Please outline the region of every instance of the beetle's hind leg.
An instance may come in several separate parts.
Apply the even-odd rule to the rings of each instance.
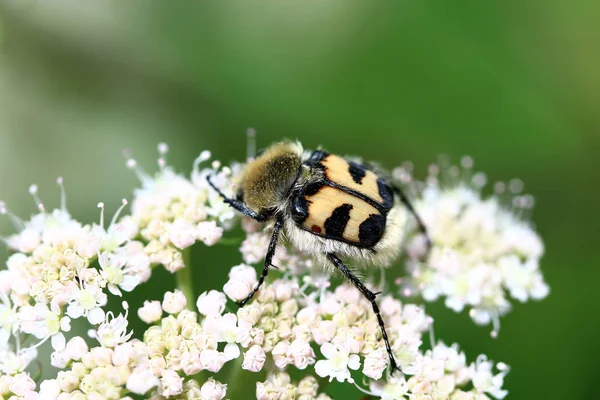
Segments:
[[[253,297],[260,288],[269,273],[269,269],[272,265],[272,261],[273,257],[274,257],[280,231],[283,224],[283,220],[280,216],[276,221],[273,229],[273,233],[269,244],[267,253],[265,257],[263,268],[261,275],[256,286],[247,297],[238,303],[239,306],[242,307]]]
[[[426,243],[427,255],[431,249],[432,245],[431,239],[429,235],[426,227],[421,218],[414,208],[412,204],[400,188],[396,186],[393,186],[393,191],[397,194],[401,201],[416,220],[419,230],[424,236]]]
[[[360,279],[333,253],[327,253],[326,255],[329,260],[336,268],[342,272],[347,279],[351,281],[360,292],[371,304],[378,321],[387,352],[390,360],[391,371],[400,370],[397,364],[391,349],[384,322],[375,299],[377,294],[368,289]]]

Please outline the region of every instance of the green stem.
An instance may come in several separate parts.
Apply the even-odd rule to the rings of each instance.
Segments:
[[[249,389],[246,384],[248,384],[239,375],[242,370],[241,366],[243,359],[243,355],[241,355],[231,363],[231,369],[227,378],[226,382],[228,385],[227,395],[228,394],[227,398],[234,399],[243,398],[247,398],[246,394],[247,394]],[[254,388],[249,390],[255,390]]]
[[[191,247],[187,247],[189,248],[184,249],[182,253],[185,267],[181,269],[175,273],[176,282],[177,288],[183,292],[186,298],[188,305],[188,309],[194,310],[195,306],[195,299],[194,295],[192,274],[191,255]]]

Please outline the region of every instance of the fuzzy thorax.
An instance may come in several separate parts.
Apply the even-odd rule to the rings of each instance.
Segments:
[[[296,179],[302,163],[303,150],[301,144],[294,142],[281,142],[271,146],[260,156],[248,164],[242,176],[240,188],[243,201],[253,210],[258,213],[279,207],[285,200],[286,196]]]

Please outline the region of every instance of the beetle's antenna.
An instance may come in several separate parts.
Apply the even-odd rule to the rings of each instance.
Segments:
[[[247,159],[248,161],[253,160],[256,156],[256,130],[253,128],[248,128],[246,132],[247,138]]]

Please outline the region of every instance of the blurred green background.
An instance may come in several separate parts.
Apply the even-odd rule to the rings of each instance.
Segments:
[[[541,303],[516,304],[514,311],[504,318],[500,338],[491,340],[488,328],[476,328],[465,313],[457,315],[438,304],[427,307],[436,320],[436,335],[448,342],[458,341],[472,359],[482,351],[513,366],[505,384],[512,399],[600,399],[597,374],[600,367],[599,272],[596,250],[600,217],[597,205],[600,138],[600,2],[531,1],[485,2],[454,1],[384,2],[328,1],[276,2],[28,1],[6,0],[0,4],[0,197],[23,217],[35,211],[26,189],[36,182],[47,205],[57,204],[56,176],[65,176],[70,212],[85,222],[98,219],[97,201],[102,201],[115,210],[123,196],[129,198],[137,179],[125,168],[121,150],[128,147],[149,171],[156,165],[156,143],[166,141],[171,145],[170,163],[187,173],[195,156],[205,148],[224,161],[245,159],[245,128],[257,128],[259,148],[283,137],[299,138],[307,147],[323,146],[338,153],[357,154],[392,167],[409,158],[421,173],[441,151],[456,158],[468,153],[492,181],[520,177],[538,200],[533,218],[548,248],[542,266],[553,292]],[[223,284],[227,268],[240,260],[231,248],[196,249],[203,261],[196,273],[198,291]],[[172,285],[172,278],[160,273],[137,291],[134,305]],[[0,220],[3,235],[12,232],[7,219]],[[335,398],[359,398],[338,391]]]

